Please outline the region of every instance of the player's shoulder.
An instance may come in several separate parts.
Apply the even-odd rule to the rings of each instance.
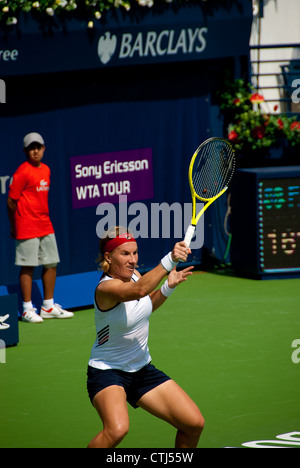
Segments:
[[[114,288],[119,288],[122,283],[121,279],[116,279],[107,274],[103,275],[98,284],[96,288],[96,294],[104,294],[112,291],[116,289]]]
[[[109,281],[115,281],[119,282],[122,280],[116,279],[114,278],[107,273],[103,273],[103,274],[98,284],[98,288],[105,284]]]
[[[114,287],[119,284],[124,282],[120,279],[118,279],[114,278],[107,273],[103,273],[102,277],[101,277],[97,287],[98,290],[110,288],[111,286]],[[132,282],[137,282],[141,276],[139,272],[135,270],[131,278]]]

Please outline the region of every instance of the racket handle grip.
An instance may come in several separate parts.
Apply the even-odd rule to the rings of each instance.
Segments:
[[[187,247],[189,247],[192,239],[193,238],[196,226],[190,224],[186,232],[185,236],[184,241],[187,245]]]

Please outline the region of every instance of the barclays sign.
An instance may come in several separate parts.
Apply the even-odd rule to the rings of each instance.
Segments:
[[[178,30],[172,29],[165,29],[161,31],[141,31],[136,33],[124,32],[121,34],[114,34],[109,31],[100,36],[98,43],[98,55],[101,63],[105,65],[112,61],[116,64],[121,64],[120,60],[128,62],[132,61],[142,63],[151,61],[153,62],[161,57],[166,61],[169,57],[181,59],[185,56],[194,56],[198,58],[199,54],[203,53],[207,47],[208,27],[198,27],[196,28],[183,28]]]
[[[105,19],[94,25],[93,30],[87,29],[81,20],[74,19],[60,24],[58,18],[48,18],[42,37],[40,25],[32,18],[26,16],[26,22],[20,21],[18,34],[12,29],[7,33],[0,29],[0,42],[6,47],[0,50],[0,75],[2,79],[6,76],[78,70],[83,70],[134,65],[193,61],[231,57],[248,56],[249,50],[249,40],[252,23],[252,6],[250,0],[237,0],[230,2],[230,8],[218,8],[211,13],[208,2],[184,2],[179,10],[169,7],[162,11],[159,6],[155,7],[144,18],[139,16],[140,6],[130,14],[123,15],[120,9],[106,14]],[[2,82],[0,101],[4,101],[4,86]]]

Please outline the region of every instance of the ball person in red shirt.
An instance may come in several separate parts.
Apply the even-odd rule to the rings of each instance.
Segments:
[[[56,280],[56,273],[57,265],[60,260],[56,242],[55,234],[49,214],[48,199],[50,184],[50,168],[42,162],[45,150],[45,144],[42,136],[37,133],[31,133],[25,136],[23,143],[27,161],[20,165],[13,176],[9,191],[7,205],[11,228],[11,235],[16,241],[16,257],[15,264],[21,267],[20,274],[20,285],[23,301],[22,320],[31,323],[40,323],[46,318],[73,318],[73,313],[62,309],[60,305],[54,303],[54,292]],[[42,279],[44,292],[44,299],[39,315],[32,303],[32,284],[34,268],[43,265]]]

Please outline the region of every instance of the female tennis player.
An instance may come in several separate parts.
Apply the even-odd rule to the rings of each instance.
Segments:
[[[140,407],[157,417],[163,419],[177,429],[175,444],[175,448],[196,448],[204,426],[204,420],[200,411],[196,405],[190,398],[172,379],[152,365],[148,346],[149,320],[152,313],[162,305],[179,284],[187,280],[192,273],[193,266],[176,272],[177,261],[186,261],[190,250],[183,241],[175,244],[173,251],[166,255],[154,269],[142,276],[137,272],[138,250],[136,241],[126,229],[118,227],[107,232],[100,242],[100,262],[103,274],[95,292],[95,319],[97,336],[91,352],[88,369],[88,378],[87,385],[90,398],[102,421],[103,429],[90,441],[89,448],[112,448],[117,446],[129,431],[129,420],[127,402],[134,408]],[[169,271],[168,278],[160,289],[156,289],[160,282]]]

